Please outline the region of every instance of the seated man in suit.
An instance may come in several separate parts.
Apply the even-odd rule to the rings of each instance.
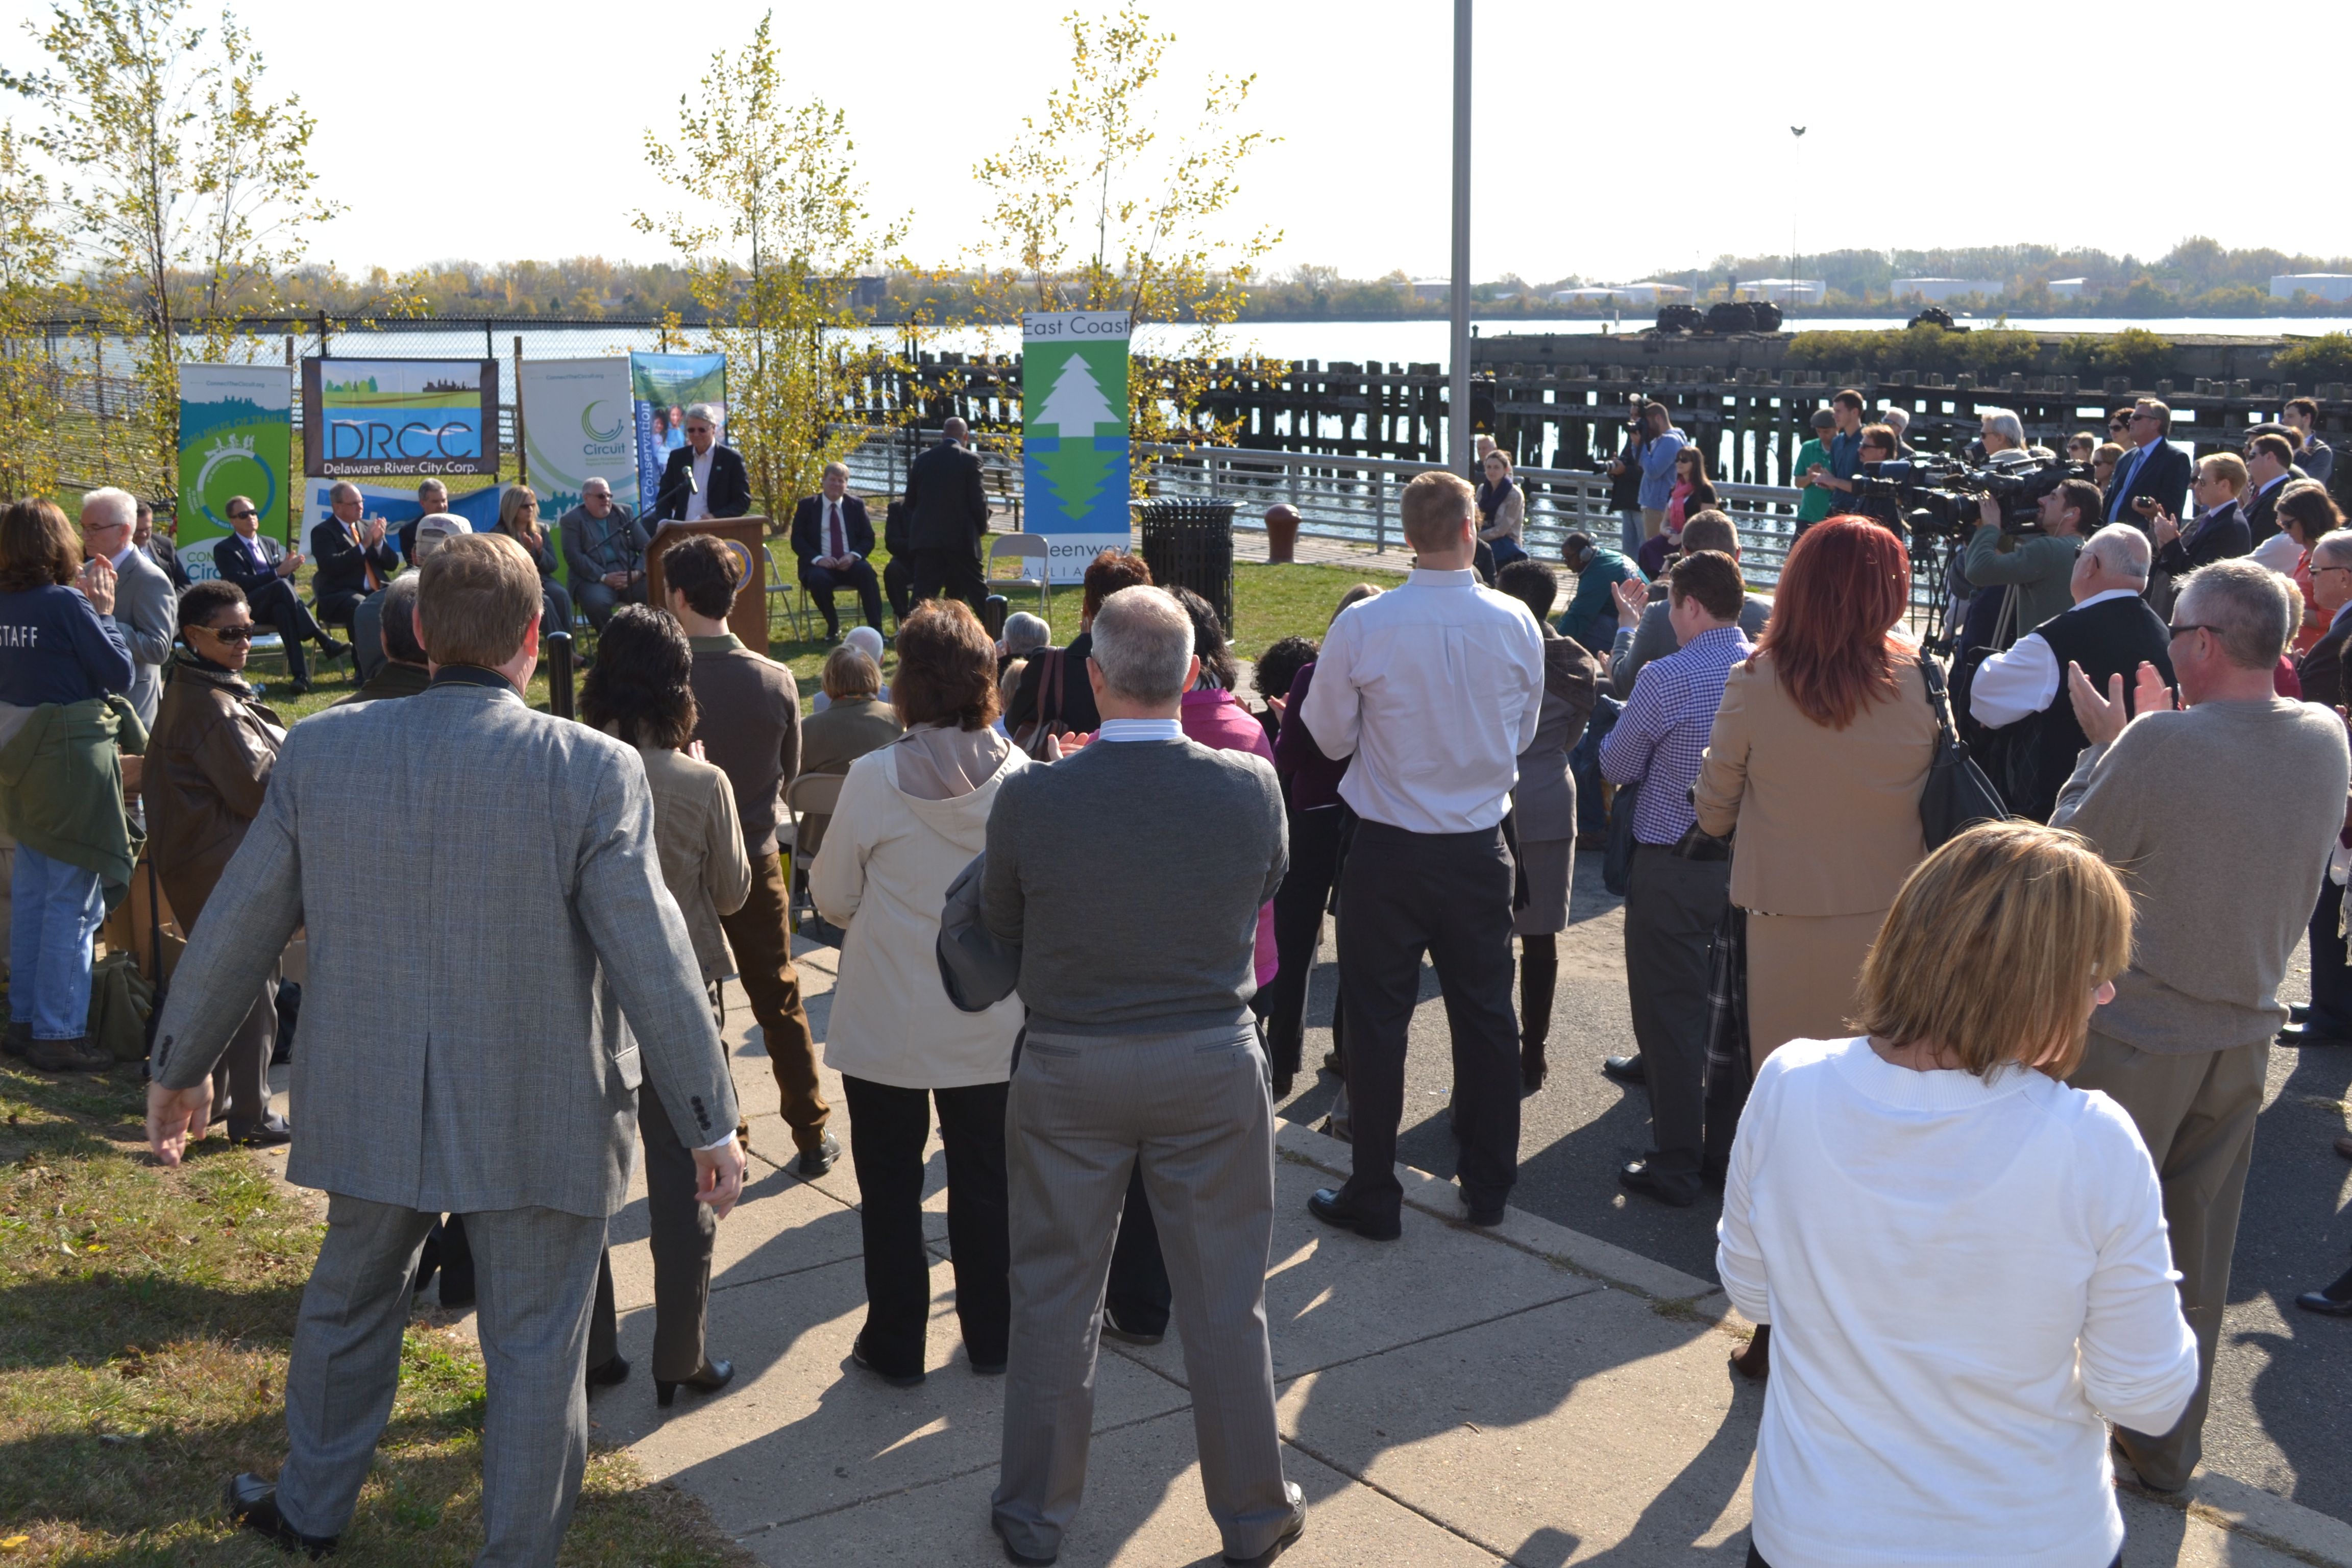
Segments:
[[[562,514],[558,525],[573,598],[600,634],[617,607],[624,603],[646,603],[645,558],[650,541],[646,526],[614,500],[609,482],[593,475],[582,484],[582,504]]]
[[[554,1563],[581,1486],[590,1436],[583,1387],[592,1306],[610,1217],[626,1204],[643,1081],[656,1089],[698,1167],[700,1198],[722,1217],[741,1193],[737,1100],[686,924],[663,879],[646,774],[634,749],[586,725],[535,712],[520,698],[539,653],[540,574],[514,540],[491,534],[445,544],[422,571],[417,626],[434,664],[430,689],[406,700],[365,702],[316,715],[288,736],[259,814],[206,905],[158,1025],[146,1118],[151,1148],[173,1165],[208,1118],[211,1070],[298,925],[312,937],[308,1028],[293,1066],[303,1131],[291,1148],[289,1180],[327,1194],[327,1230],[295,1323],[284,1405],[290,1447],[275,1484],[241,1473],[227,1487],[231,1516],[287,1551],[325,1555],[352,1519],[398,1385],[412,1269],[436,1214],[465,1214],[481,1277],[477,1323],[488,1371],[481,1439],[483,1563]],[[352,876],[343,847],[380,840],[402,846],[401,877]],[[444,889],[496,887],[501,897],[452,900]],[[387,995],[383,973],[415,980]]]
[[[413,565],[419,560],[415,548],[418,526],[423,518],[447,512],[449,501],[446,485],[439,479],[427,478],[417,486],[419,517],[404,523],[397,532],[401,555]]]
[[[338,658],[350,651],[349,645],[333,639],[298,596],[291,578],[306,558],[299,552],[289,555],[276,540],[258,534],[257,510],[248,497],[233,496],[226,512],[235,532],[215,542],[213,555],[220,577],[234,582],[245,591],[254,620],[272,625],[281,635],[292,689],[299,693],[310,690],[301,642],[306,639],[315,641],[325,658]]]
[[[799,501],[791,529],[791,545],[798,564],[800,584],[823,612],[829,641],[840,637],[834,595],[842,588],[856,590],[866,623],[878,631],[883,625],[879,585],[868,557],[874,549],[874,533],[863,500],[846,494],[848,468],[836,461],[824,470],[821,495]]]
[[[357,485],[340,481],[330,489],[331,516],[315,524],[310,532],[311,555],[318,563],[311,585],[320,620],[350,628],[354,610],[363,599],[381,590],[401,569],[400,557],[393,543],[385,540],[385,521],[364,517],[364,503]]]
[[[751,499],[747,469],[739,452],[716,441],[717,416],[710,404],[697,403],[685,413],[686,445],[671,452],[654,504],[647,512],[648,526],[657,532],[659,521],[673,520],[690,521],[742,517],[750,513]]]
[[[2102,515],[2105,521],[2132,522],[2147,532],[2158,510],[2177,516],[2183,510],[2191,478],[2191,459],[2168,441],[2170,415],[2169,406],[2156,399],[2141,399],[2132,409],[2128,425],[2129,438],[2137,447],[2118,461],[2105,495]]]

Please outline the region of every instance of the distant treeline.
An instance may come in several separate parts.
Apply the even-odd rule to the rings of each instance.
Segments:
[[[1707,270],[1661,268],[1643,277],[1698,287],[1700,300],[1726,297],[1733,280],[1800,276],[1826,284],[1826,299],[1790,308],[1791,317],[1897,310],[1891,288],[1897,277],[1983,279],[1998,290],[1947,302],[1966,309],[2030,316],[2071,315],[2123,318],[2334,315],[2346,306],[2313,298],[2273,298],[2268,289],[2273,276],[2352,272],[2352,258],[2290,254],[2271,248],[2229,249],[2206,237],[2191,237],[2154,261],[2098,251],[2024,245],[1927,250],[1843,250],[1808,256],[1720,256]],[[657,319],[672,311],[692,325],[702,315],[682,267],[583,258],[489,264],[451,259],[399,274],[379,267],[358,278],[321,265],[300,268],[276,279],[274,299],[249,302],[256,312],[454,316]],[[1304,265],[1246,284],[1243,321],[1375,320],[1444,317],[1451,308],[1444,287],[1396,271],[1376,279],[1345,279],[1335,268]],[[917,316],[950,324],[980,316],[968,277],[904,270],[865,280],[857,291],[864,312],[883,322]],[[1576,274],[1538,283],[1508,274],[1474,288],[1473,300],[1481,318],[1603,316],[1622,309],[1604,302],[1551,303],[1550,293],[1600,282]],[[2051,283],[2083,279],[2080,295],[2053,294]]]

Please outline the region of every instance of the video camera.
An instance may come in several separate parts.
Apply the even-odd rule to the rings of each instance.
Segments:
[[[1889,498],[1905,509],[1915,538],[1939,533],[1957,540],[1970,534],[1981,524],[1979,500],[1989,494],[2000,502],[2003,532],[2021,535],[2040,531],[2039,510],[2042,500],[2069,478],[2091,479],[2091,466],[2055,459],[1997,466],[1972,466],[1953,458],[1930,458],[1864,464],[1854,480],[1855,495]]]

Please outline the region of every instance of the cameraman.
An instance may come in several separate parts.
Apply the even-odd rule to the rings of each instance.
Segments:
[[[2069,478],[2042,498],[2037,515],[2040,535],[2011,533],[2003,528],[2001,502],[1990,493],[1979,500],[1979,526],[1969,542],[1962,563],[1963,573],[1973,588],[2008,585],[2014,608],[2013,632],[2021,637],[2068,608],[2074,603],[2069,584],[2086,529],[2095,524],[2103,501],[2098,489],[2085,479]]]

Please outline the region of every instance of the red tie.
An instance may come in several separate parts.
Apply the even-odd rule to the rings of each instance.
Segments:
[[[831,557],[838,559],[846,553],[845,545],[837,501],[828,501],[830,549]]]

